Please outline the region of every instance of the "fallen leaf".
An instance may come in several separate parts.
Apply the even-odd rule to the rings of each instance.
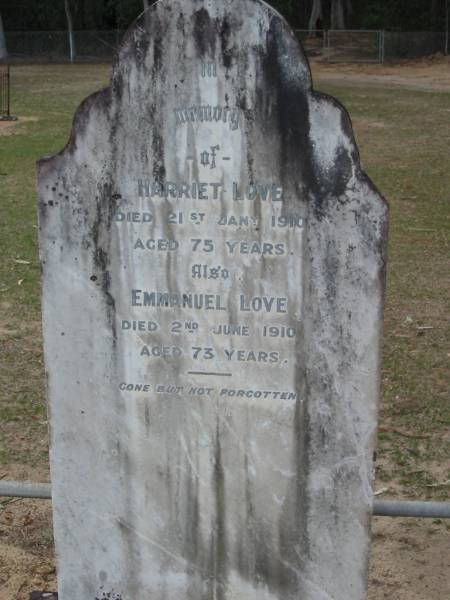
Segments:
[[[11,525],[13,523],[14,519],[14,515],[13,513],[9,511],[6,511],[2,514],[3,520],[7,525]]]
[[[29,512],[23,519],[23,527],[31,525],[34,521],[34,520],[31,516]]]

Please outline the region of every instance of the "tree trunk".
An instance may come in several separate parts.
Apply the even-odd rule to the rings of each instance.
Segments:
[[[302,29],[306,29],[306,27],[309,22],[310,13],[310,9],[309,4],[311,3],[307,0],[298,0],[294,3],[295,9],[295,16],[298,27]]]
[[[438,22],[438,0],[431,0],[430,13],[430,23],[431,27],[435,28]]]
[[[97,16],[98,12],[98,2],[95,0],[82,0],[80,14],[82,20],[80,24],[80,28],[88,30],[94,30],[99,29]]]
[[[149,7],[149,0],[143,0],[144,11],[148,9]]]
[[[331,29],[345,29],[345,21],[343,0],[332,0],[331,5],[331,15],[330,19],[331,23]]]
[[[69,40],[70,63],[73,64],[76,56],[75,37],[74,39],[73,22],[72,15],[70,7],[69,0],[65,0],[65,10],[67,21],[68,32]]]
[[[310,17],[309,21],[309,25],[308,30],[311,32],[317,28],[317,23],[319,19],[323,19],[322,6],[322,0],[313,0],[312,8]]]
[[[0,61],[6,58],[7,56],[7,52],[5,36],[3,26],[2,17],[0,13]]]
[[[352,1],[353,0],[346,0],[346,16],[349,17],[351,16],[353,12]]]

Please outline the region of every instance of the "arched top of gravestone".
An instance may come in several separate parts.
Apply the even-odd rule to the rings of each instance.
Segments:
[[[147,135],[151,138],[151,159],[143,157],[147,149],[141,148],[140,159],[150,164],[154,176],[162,181],[172,169],[179,144],[175,130],[180,123],[191,129],[209,118],[206,111],[220,105],[221,117],[228,121],[230,132],[239,129],[244,138],[247,172],[241,175],[250,182],[258,178],[258,173],[271,165],[282,172],[284,190],[312,200],[317,217],[326,214],[332,198],[344,203],[349,193],[363,186],[368,200],[386,203],[362,170],[349,116],[345,108],[335,99],[312,89],[310,67],[296,35],[282,16],[265,2],[258,0],[160,0],[144,12],[128,30],[115,58],[110,86],[86,99],[78,109],[68,144],[58,157],[69,155],[76,157],[78,147],[83,147],[84,163],[98,167],[101,160],[106,180],[125,151],[133,133],[135,142]],[[48,159],[40,161],[41,174]]]

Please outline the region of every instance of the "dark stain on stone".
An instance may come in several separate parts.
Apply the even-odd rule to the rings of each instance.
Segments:
[[[185,525],[184,542],[185,547],[183,555],[192,557],[191,560],[197,564],[199,563],[199,553],[200,517],[199,494],[199,477],[190,469],[186,479],[186,512],[184,520]]]
[[[153,56],[152,77],[156,77],[161,71],[163,64],[163,43],[164,45],[163,27],[155,11],[153,18],[155,21],[153,24]]]
[[[150,408],[148,402],[146,402],[144,408],[144,421],[145,425],[146,433],[149,437],[150,433],[150,427],[151,423],[150,412]]]
[[[120,462],[120,469],[121,481],[125,494],[125,499],[124,504],[126,515],[117,519],[117,525],[123,538],[124,549],[123,556],[126,557],[126,569],[127,575],[126,588],[129,595],[133,598],[139,597],[139,591],[137,588],[139,584],[139,577],[142,567],[142,558],[139,548],[139,542],[136,533],[139,527],[136,523],[136,498],[133,494],[133,487],[132,483],[136,475],[134,467],[134,463],[127,449],[121,446],[119,441],[118,446],[118,454]]]
[[[158,128],[159,127],[154,126],[152,134],[152,143],[153,159],[154,161],[153,166],[153,175],[154,179],[161,187],[164,183],[166,175],[165,161],[164,144],[164,140],[162,135]]]
[[[220,22],[219,34],[221,49],[222,58],[225,69],[228,70],[232,67],[233,53],[229,46],[229,42],[232,29],[228,18],[225,16]]]
[[[238,540],[238,546],[236,552],[236,560],[241,576],[248,581],[253,581],[255,574],[254,570],[256,537],[257,533],[255,525],[255,509],[253,499],[253,487],[249,471],[249,462],[248,453],[246,452],[244,458],[245,484],[245,525]],[[247,416],[247,424],[248,422],[248,414]]]
[[[95,218],[91,229],[90,236],[92,240],[93,248],[93,263],[96,270],[95,276],[99,281],[104,297],[107,320],[113,335],[113,346],[115,347],[117,339],[116,322],[116,311],[115,300],[111,292],[111,281],[109,253],[109,248],[104,248],[111,243],[111,227],[114,215],[117,209],[117,198],[115,201],[110,191],[110,185],[105,185],[101,190],[96,206]]]
[[[185,34],[185,17],[183,12],[180,12],[177,19],[177,29],[181,36],[184,38]]]
[[[212,561],[212,571],[217,584],[215,597],[218,600],[226,600],[226,585],[228,566],[227,545],[226,510],[225,487],[225,475],[222,460],[221,438],[219,417],[217,417],[215,446],[214,463],[214,499],[215,505],[214,542],[211,559]]]
[[[326,243],[326,250],[324,260],[323,270],[327,275],[325,280],[327,305],[335,310],[336,308],[336,303],[338,295],[337,290],[337,283],[339,280],[339,270],[340,266],[339,251],[335,244],[335,240],[328,240]]]
[[[136,63],[141,69],[145,69],[145,62],[150,46],[151,41],[151,37],[147,34],[140,33],[140,37],[135,43],[135,52],[134,59]],[[152,18],[156,16],[156,11],[153,11]],[[149,15],[145,15],[147,16],[146,23],[148,22]]]
[[[215,54],[216,32],[215,22],[210,17],[209,13],[204,7],[194,13],[193,18],[194,25],[193,30],[194,41],[200,57],[204,57],[207,55],[212,58]]]
[[[161,119],[161,113],[159,103],[163,100],[155,96],[148,110],[148,121],[153,124],[151,138],[151,144],[153,156],[153,166],[152,170],[154,180],[163,186],[166,174],[163,129],[165,124]],[[152,17],[152,30],[154,59],[151,72],[151,76],[154,90],[157,89],[157,81],[164,79],[163,66],[163,45],[164,41],[162,24],[158,18],[155,10]]]
[[[283,63],[283,56],[289,49],[285,48],[285,36],[279,35],[280,17],[274,16],[271,21],[267,34],[266,51],[262,56],[263,80],[267,90],[261,90],[261,94],[266,95],[267,99],[258,105],[265,113],[258,115],[257,121],[261,123],[270,122],[275,129],[282,141],[281,150],[281,174],[284,181],[292,179],[294,175],[304,181],[314,198],[314,202],[320,205],[323,201],[324,195],[319,183],[317,170],[313,158],[310,137],[308,93],[304,88],[302,82],[297,80]],[[274,115],[270,114],[269,97],[274,99]]]

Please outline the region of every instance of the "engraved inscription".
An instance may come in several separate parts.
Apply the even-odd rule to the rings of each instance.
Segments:
[[[216,163],[217,151],[220,150],[220,145],[216,145],[210,147],[210,152],[206,150],[201,153],[201,164],[204,166],[210,166],[211,170],[216,168]]]
[[[232,159],[236,149],[231,140],[218,143],[216,127],[225,124],[234,132],[239,132],[243,118],[240,109],[230,107],[226,105],[203,103],[174,109],[176,125],[190,125],[189,145],[183,159],[193,177],[158,179],[142,174],[136,181],[136,197],[126,199],[114,214],[117,227],[128,227],[130,248],[139,261],[150,255],[165,270],[181,265],[175,284],[147,283],[135,269],[134,283],[128,293],[128,314],[121,315],[120,330],[124,336],[137,336],[136,355],[142,361],[162,362],[176,370],[184,365],[184,376],[191,378],[239,378],[240,365],[251,364],[258,368],[293,368],[294,341],[301,323],[301,294],[294,302],[288,293],[290,275],[299,280],[303,231],[306,223],[302,214],[286,214],[281,211],[285,197],[284,187],[276,181],[240,181],[239,176],[240,162]],[[244,398],[275,397],[274,393],[227,388],[176,386],[167,383],[157,386],[156,393],[173,395],[215,396]],[[199,68],[206,85],[213,85],[220,75],[216,62],[202,62]],[[280,274],[276,288],[266,283],[258,286],[257,274],[260,268],[274,269],[275,265]],[[143,391],[140,383],[127,383],[120,391]],[[210,172],[209,180],[202,180],[197,174]]]
[[[181,107],[174,109],[177,125],[183,125],[189,123],[203,123],[208,122],[213,123],[228,123],[232,131],[235,131],[239,129],[241,120],[241,111],[237,108],[230,108],[227,106],[213,106],[208,104],[188,107]]]
[[[202,62],[201,65],[201,74],[203,78],[216,78],[217,76],[217,66],[215,62]]]

